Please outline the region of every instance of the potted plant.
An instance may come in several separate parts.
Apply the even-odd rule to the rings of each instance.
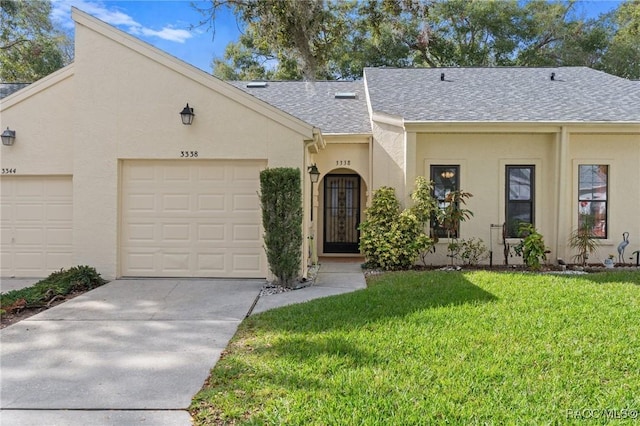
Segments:
[[[613,254],[609,254],[608,258],[605,259],[604,264],[606,268],[614,268],[615,262],[614,264],[614,260],[615,256]]]

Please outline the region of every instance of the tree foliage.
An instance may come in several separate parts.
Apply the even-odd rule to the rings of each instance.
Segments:
[[[69,38],[55,28],[50,19],[51,5],[50,1],[0,0],[0,80],[4,82],[32,82],[45,76],[68,64],[72,58]]]
[[[208,23],[215,24],[216,11],[224,7],[232,8],[244,33],[241,38],[227,47],[224,57],[214,59],[214,74],[224,79],[352,79],[361,77],[363,68],[369,66],[417,67],[464,66],[588,66],[628,78],[640,78],[640,0],[627,0],[612,12],[594,19],[586,19],[580,16],[576,1],[546,0],[348,0],[342,1],[312,0],[210,0],[209,7],[200,9]]]

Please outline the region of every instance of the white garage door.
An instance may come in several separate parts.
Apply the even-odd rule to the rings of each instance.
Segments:
[[[240,277],[259,278],[266,277],[266,257],[262,246],[259,195],[259,173],[264,164],[258,161],[219,161],[197,160],[171,161],[151,161],[142,160],[123,162],[122,198],[121,275],[128,276],[183,277]]]
[[[0,277],[44,277],[56,270],[72,266],[72,182],[71,176],[2,176],[0,191],[1,208],[0,215],[1,254]]]

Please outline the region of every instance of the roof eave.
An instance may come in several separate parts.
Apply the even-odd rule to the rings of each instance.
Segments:
[[[403,120],[403,126],[406,131],[419,131],[439,129],[448,129],[469,130],[486,132],[490,132],[498,130],[504,131],[506,129],[514,131],[519,131],[540,133],[560,131],[564,127],[580,127],[591,131],[604,130],[608,132],[627,133],[640,133],[640,121],[573,121],[569,120],[547,121],[432,121]]]

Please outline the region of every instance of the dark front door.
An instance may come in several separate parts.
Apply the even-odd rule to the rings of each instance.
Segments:
[[[356,175],[327,175],[324,180],[324,243],[323,248],[325,253],[359,253],[359,234],[358,227],[360,223],[360,177]]]

